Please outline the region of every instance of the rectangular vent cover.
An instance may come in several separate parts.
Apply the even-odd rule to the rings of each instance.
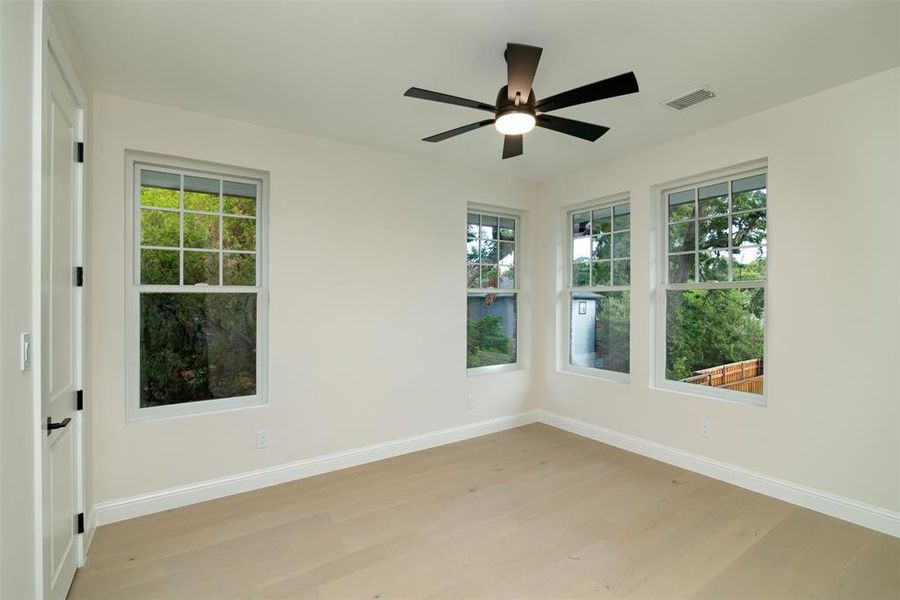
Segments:
[[[693,91],[685,95],[665,103],[665,105],[677,110],[682,110],[715,97],[716,95],[710,88],[702,88]]]

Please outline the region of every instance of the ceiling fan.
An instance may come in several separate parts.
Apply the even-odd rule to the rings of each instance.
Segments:
[[[523,154],[523,134],[538,126],[593,142],[608,131],[607,127],[545,114],[559,109],[604,99],[639,92],[638,84],[633,72],[625,73],[557,94],[537,101],[532,86],[542,51],[541,47],[512,43],[508,43],[504,54],[507,64],[507,84],[499,90],[495,105],[414,87],[409,88],[403,95],[410,97],[472,108],[494,113],[494,117],[466,125],[424,138],[423,141],[437,142],[493,124],[500,133],[504,134],[503,160]]]

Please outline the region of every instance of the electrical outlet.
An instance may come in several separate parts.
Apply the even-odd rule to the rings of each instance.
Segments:
[[[474,409],[475,407],[475,395],[473,394],[467,394],[467,408],[470,409]]]
[[[701,420],[699,423],[699,432],[700,436],[707,439],[711,437],[711,424],[705,420]]]
[[[266,430],[260,430],[256,432],[256,445],[257,449],[263,449],[268,447],[268,434]]]

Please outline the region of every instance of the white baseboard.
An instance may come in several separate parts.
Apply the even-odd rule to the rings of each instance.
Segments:
[[[98,526],[300,479],[455,442],[538,422],[707,476],[900,538],[900,513],[748,470],[678,449],[540,409],[520,414],[498,418],[395,440],[226,477],[97,504],[91,517]]]
[[[464,440],[537,422],[537,411],[492,419],[395,440],[244,473],[96,504],[93,517],[98,526],[283,483]]]
[[[585,437],[741,487],[896,537],[900,537],[900,513],[766,475],[754,472],[678,449],[540,409],[537,418],[539,422]]]

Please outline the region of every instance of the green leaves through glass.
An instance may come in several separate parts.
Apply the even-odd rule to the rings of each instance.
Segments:
[[[140,296],[139,322],[140,408],[224,398],[251,396],[257,393],[257,295],[253,293],[147,293]]]
[[[469,294],[467,300],[467,368],[472,368],[517,363],[517,351],[517,303],[515,294],[486,293],[488,294]]]
[[[751,288],[671,290],[666,292],[666,350],[665,375],[666,379],[727,390],[758,394],[763,393],[764,337],[764,287]]]

